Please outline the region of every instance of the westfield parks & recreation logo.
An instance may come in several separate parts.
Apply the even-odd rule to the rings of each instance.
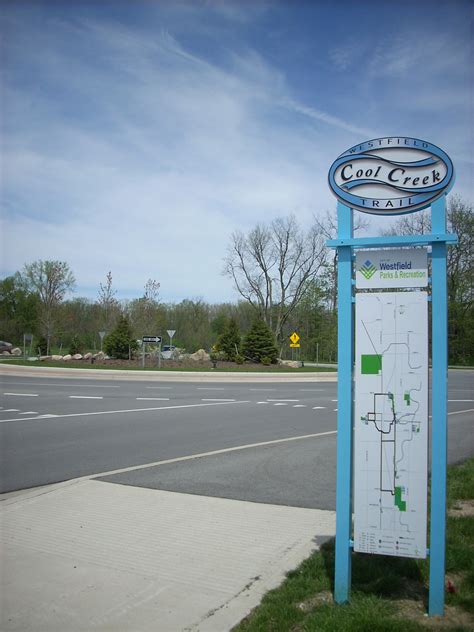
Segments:
[[[372,262],[368,259],[358,268],[359,272],[363,275],[366,280],[370,280],[373,276],[376,273],[377,269]]]

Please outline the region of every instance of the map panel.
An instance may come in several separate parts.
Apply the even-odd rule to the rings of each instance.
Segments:
[[[427,294],[423,291],[410,292],[360,293],[356,295],[356,343],[354,445],[354,551],[420,558],[426,558],[427,507],[428,407],[428,323]]]

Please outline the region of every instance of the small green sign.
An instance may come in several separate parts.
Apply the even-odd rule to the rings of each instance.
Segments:
[[[382,356],[377,354],[364,355],[364,353],[361,357],[361,373],[368,375],[379,375],[382,368]]]

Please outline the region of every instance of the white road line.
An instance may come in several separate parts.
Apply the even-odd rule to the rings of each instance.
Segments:
[[[1,411],[3,412],[19,412],[20,409],[5,409],[3,410]]]
[[[331,402],[336,402],[339,400],[335,399],[331,399]]]
[[[196,390],[227,390],[223,387],[196,387]]]
[[[136,400],[151,401],[169,401],[170,398],[151,397],[137,397]]]
[[[268,402],[264,401],[261,401],[257,402],[257,404],[268,404]]]
[[[103,399],[103,396],[84,396],[74,395],[70,395],[69,398],[78,399]]]
[[[253,391],[272,391],[272,392],[276,390],[275,388],[251,388],[248,390]]]
[[[2,394],[6,396],[16,396],[33,397],[37,397],[38,395],[39,394],[23,393],[18,393],[6,392]]]
[[[323,389],[300,389],[302,388],[298,389],[301,392],[325,392],[325,390]]]
[[[302,404],[295,404],[297,405],[292,406],[296,408],[297,407],[306,407],[306,405]]]
[[[23,415],[36,415],[38,414],[37,411],[27,411],[25,412],[21,412],[18,414]]]
[[[164,386],[146,386],[147,389],[157,389],[170,390],[174,387]]]
[[[448,402],[463,402],[465,403],[470,402],[474,402],[474,399],[448,399]]]
[[[53,414],[43,414],[41,415],[40,415],[36,418],[32,418],[34,419],[51,418],[57,417],[59,415]]]
[[[62,386],[70,388],[122,388],[117,385],[108,385],[76,384],[72,384],[68,381],[63,383],[38,383],[35,381],[34,388],[39,387]],[[9,385],[21,385],[32,386],[31,382],[9,382]]]
[[[282,402],[278,402],[280,403],[275,403],[272,405],[277,406],[286,406],[289,404]]]
[[[194,454],[140,465],[99,473],[89,475],[68,481],[69,484],[74,481],[95,479],[101,477],[109,476],[141,470],[162,465],[186,461],[214,456],[250,449],[275,445],[314,438],[318,438],[337,434],[336,430],[296,436],[262,442],[241,445],[207,452]]]
[[[204,398],[200,400],[202,401],[215,402],[234,402],[237,400],[233,399],[215,398]]]
[[[298,402],[301,400],[297,399],[268,399],[269,402],[290,402],[290,403],[294,402]]]
[[[454,415],[471,412],[474,412],[474,409],[466,409],[468,410],[455,411],[446,413],[449,415]]]
[[[314,409],[312,410],[321,409],[326,409],[326,407],[324,406],[316,406],[312,408]]]
[[[337,412],[338,410],[338,408],[336,408],[335,407],[334,412]]]
[[[160,407],[151,407],[135,409],[127,409],[104,411],[96,411],[80,413],[72,413],[57,415],[42,415],[38,417],[24,418],[20,419],[16,418],[0,420],[1,423],[24,421],[38,419],[45,417],[66,418],[100,415],[105,415],[127,413],[132,413],[152,411],[161,411],[190,408],[199,407],[251,403],[249,400],[243,400],[241,401],[227,402],[219,401],[221,402],[204,403],[181,405],[164,406]],[[13,409],[7,412],[19,411],[17,409]]]

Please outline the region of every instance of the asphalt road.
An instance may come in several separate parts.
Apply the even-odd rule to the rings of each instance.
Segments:
[[[144,382],[1,376],[0,392],[1,492],[14,491],[92,474],[120,483],[189,493],[295,506],[333,509],[335,503],[336,383],[284,384]],[[449,462],[455,462],[474,455],[472,424],[474,417],[474,371],[449,371]]]

